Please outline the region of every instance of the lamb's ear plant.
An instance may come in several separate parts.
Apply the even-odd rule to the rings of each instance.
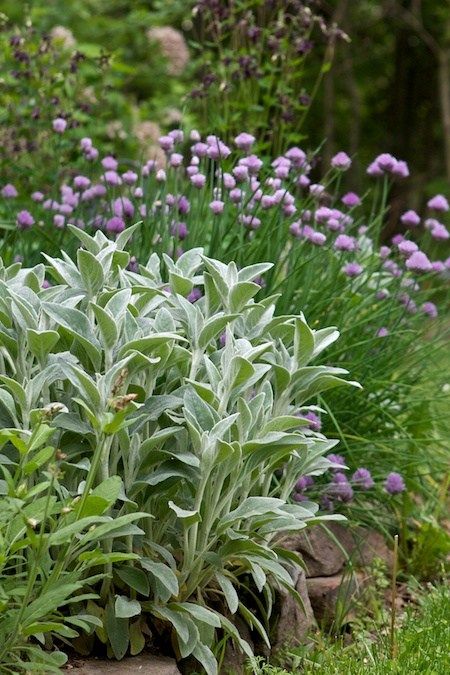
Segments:
[[[49,489],[56,493],[48,518],[54,520],[58,502],[70,503],[66,531],[70,542],[48,524],[42,530],[48,557],[44,589],[72,562],[76,581],[100,596],[80,598],[82,612],[97,617],[90,635],[75,644],[86,653],[96,640],[106,643],[109,655],[118,659],[141,651],[150,632],[157,641],[158,632],[171,630],[177,658],[195,657],[210,675],[216,672],[224,637],[233,639],[251,657],[250,647],[240,636],[232,619],[237,613],[268,643],[272,597],[277,588],[286,587],[298,598],[288,570],[301,559],[283,548],[283,535],[334,515],[321,516],[314,502],[291,503],[290,496],[298,474],[321,474],[331,463],[323,456],[337,443],[309,430],[301,411],[328,389],[348,384],[345,369],[310,365],[339,336],[335,327],[311,331],[302,315],[275,316],[276,296],[255,302],[260,286],[253,280],[271,267],[265,263],[239,269],[204,256],[201,248],[186,252],[175,262],[152,255],[138,271],[127,271],[129,256],[123,249],[130,236],[139,236],[139,230],[129,228],[113,242],[98,231],[94,237],[73,228],[81,243],[76,261],[46,257],[47,270],[57,284],[43,289],[44,265],[22,270],[18,265],[0,270],[1,408],[14,435],[27,435],[44,407],[55,412],[45,427],[59,453],[59,472],[49,475]],[[54,557],[50,539],[55,535],[59,553]],[[95,578],[90,578],[89,566],[95,565]],[[193,288],[199,291],[191,303]]]

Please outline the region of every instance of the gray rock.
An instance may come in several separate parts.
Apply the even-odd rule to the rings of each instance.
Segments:
[[[311,578],[307,579],[307,589],[311,605],[313,609],[315,618],[323,625],[330,625],[336,618],[340,622],[352,615],[352,612],[355,599],[365,586],[367,578],[363,573],[354,573],[344,575],[340,574],[332,576]]]
[[[126,658],[121,661],[112,661],[89,659],[85,660],[81,667],[69,667],[68,669],[72,671],[74,675],[181,675],[175,660],[168,658],[154,656],[150,654],[145,654],[130,658]]]
[[[341,572],[349,558],[353,565],[357,567],[370,565],[375,558],[381,558],[390,568],[392,564],[392,554],[381,534],[375,531],[359,527],[351,528],[338,523],[330,522],[326,526],[331,536],[324,527],[317,526],[283,540],[283,546],[301,554],[305,562],[307,578],[327,576],[332,576]]]
[[[306,639],[311,630],[316,627],[316,624],[313,611],[308,594],[305,572],[298,566],[292,573],[296,591],[299,593],[303,603],[303,607],[300,605],[287,589],[283,589],[278,592],[278,596],[274,610],[274,615],[279,617],[277,622],[272,640],[272,647],[275,652],[284,647],[293,647],[305,642]]]

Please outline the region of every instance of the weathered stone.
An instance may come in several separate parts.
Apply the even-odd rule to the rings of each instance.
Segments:
[[[75,675],[175,675],[179,675],[179,671],[175,660],[168,658],[144,654],[130,658],[126,658],[121,661],[113,661],[90,659],[84,661],[82,667],[75,667],[69,668]]]
[[[313,609],[315,618],[321,623],[326,625],[331,623],[338,614],[342,619],[350,613],[352,609],[353,601],[358,594],[364,587],[367,577],[361,573],[354,574],[338,575],[322,577],[310,578],[306,580],[308,593],[311,605]]]
[[[342,570],[349,558],[356,567],[370,565],[375,558],[381,558],[390,567],[392,563],[392,554],[381,534],[375,531],[359,527],[351,528],[338,523],[330,522],[324,527],[318,526],[302,532],[283,540],[283,546],[301,554],[305,562],[307,578],[315,577],[330,576],[337,574]]]
[[[278,617],[277,622],[272,640],[272,647],[275,652],[283,647],[293,647],[305,642],[307,635],[316,624],[307,589],[305,573],[299,566],[292,573],[296,591],[299,593],[303,604],[303,608],[286,588],[279,591],[274,610],[274,615]]]

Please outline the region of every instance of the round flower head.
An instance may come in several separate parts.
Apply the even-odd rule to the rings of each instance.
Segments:
[[[116,171],[118,167],[118,163],[116,159],[111,156],[107,156],[102,159],[101,163],[104,169],[108,171]]]
[[[14,185],[10,184],[6,184],[1,190],[1,194],[4,198],[8,199],[15,198],[19,195]]]
[[[138,178],[138,174],[130,170],[128,170],[122,174],[122,179],[124,183],[128,185],[132,185],[137,182]]]
[[[387,328],[385,327],[381,327],[377,330],[376,335],[378,337],[384,337],[388,336],[389,332]]]
[[[81,149],[85,152],[89,151],[92,147],[93,146],[92,139],[88,137],[85,137],[81,139],[80,144]]]
[[[435,239],[439,241],[444,241],[448,239],[449,239],[450,235],[447,229],[444,224],[438,222],[431,230],[431,236]]]
[[[449,204],[447,199],[443,195],[439,194],[429,200],[427,204],[428,208],[432,209],[436,211],[444,212],[449,210]]]
[[[222,213],[224,209],[224,202],[220,200],[213,200],[209,205],[209,207],[213,213],[214,215],[218,215]]]
[[[385,246],[381,246],[379,252],[379,254],[382,259],[386,259],[390,254],[391,250],[389,247]]]
[[[396,162],[391,172],[395,176],[402,178],[406,178],[410,175],[409,170],[409,168],[406,162],[402,160],[396,160]]]
[[[179,153],[172,153],[170,156],[169,160],[170,166],[176,168],[181,166],[183,162],[183,155]]]
[[[389,172],[393,170],[397,162],[397,160],[391,154],[387,153],[382,153],[376,157],[374,161],[379,168],[384,172]]]
[[[292,147],[285,153],[285,157],[290,160],[293,166],[297,168],[302,167],[305,163],[306,159],[306,155],[304,151],[297,147]]]
[[[342,472],[337,472],[334,476],[332,482],[328,488],[328,492],[331,496],[340,500],[343,502],[348,502],[352,500],[353,496],[353,490],[346,476]]]
[[[116,186],[120,186],[122,184],[122,180],[119,175],[115,170],[108,170],[103,174],[102,179],[103,180],[110,185]]]
[[[359,276],[362,272],[363,271],[363,267],[362,266],[355,262],[351,262],[347,264],[343,267],[343,271],[347,276],[351,278]]]
[[[248,133],[244,132],[235,137],[234,141],[238,149],[242,150],[246,152],[250,151],[251,148],[255,141],[255,137]]]
[[[360,198],[356,193],[352,192],[348,192],[343,196],[341,200],[344,205],[350,208],[357,206],[361,204],[361,200]]]
[[[259,171],[262,168],[263,164],[262,160],[258,157],[253,154],[239,160],[239,165],[247,167],[249,175],[256,175]]]
[[[183,222],[177,222],[172,224],[171,231],[173,235],[178,237],[178,239],[183,240],[187,237],[188,233],[188,229],[185,223]]]
[[[198,130],[194,129],[190,132],[189,136],[190,140],[194,142],[197,142],[201,140],[201,136]]]
[[[310,184],[309,189],[310,193],[315,197],[319,197],[325,191],[325,187],[323,185],[319,184]]]
[[[61,117],[57,117],[59,118],[54,119],[52,123],[53,130],[57,133],[62,134],[66,129],[67,125],[67,121]]]
[[[395,472],[388,473],[388,475],[384,484],[385,489],[389,494],[393,495],[401,493],[405,491],[406,487],[403,479],[400,474]]]
[[[106,229],[108,232],[117,234],[122,232],[125,228],[125,223],[122,218],[116,216],[111,217],[106,223]]]
[[[206,176],[200,173],[198,173],[190,177],[190,181],[193,186],[199,189],[204,187],[204,186],[206,182]]]
[[[402,215],[400,219],[402,223],[408,227],[414,227],[418,226],[420,222],[420,218],[418,214],[413,210],[409,210],[402,214]]]
[[[435,318],[438,316],[438,312],[437,308],[435,304],[431,302],[425,302],[422,306],[421,308],[423,312],[431,318]]]
[[[314,479],[310,476],[300,476],[295,485],[295,489],[300,492],[310,487],[314,484]]]
[[[398,244],[398,249],[400,253],[406,257],[410,257],[414,252],[418,251],[418,247],[416,243],[412,241],[408,240],[405,239]]]
[[[331,167],[341,170],[346,170],[350,168],[352,162],[351,159],[345,152],[341,151],[336,154],[331,160]]]
[[[410,256],[406,262],[406,267],[410,270],[416,272],[427,272],[432,270],[432,265],[426,254],[420,251],[416,251]]]
[[[178,212],[183,215],[187,214],[190,210],[190,203],[186,196],[182,195],[181,195],[177,200],[176,204]]]
[[[309,420],[308,428],[313,431],[319,432],[322,427],[321,419],[317,414],[312,411],[309,411],[305,413],[300,413],[301,416]]]
[[[441,261],[433,261],[432,264],[432,270],[439,273],[445,271],[445,263]]]
[[[36,191],[32,193],[31,198],[33,201],[38,202],[42,202],[44,198],[44,194],[43,193],[39,191]]]
[[[53,218],[53,222],[56,228],[61,229],[63,228],[65,223],[65,219],[64,215],[60,214],[56,214]]]
[[[326,235],[320,232],[314,231],[308,236],[308,238],[311,242],[313,244],[317,246],[322,246],[325,244],[326,240]]]
[[[120,218],[131,218],[134,214],[134,207],[131,201],[126,197],[119,197],[114,200],[113,205],[113,209],[114,215]]]
[[[35,223],[34,219],[30,212],[26,210],[21,210],[17,215],[16,220],[18,227],[23,230],[28,229]]]
[[[334,464],[339,466],[340,467],[344,467],[345,465],[345,461],[343,456],[335,454],[329,454],[328,456],[327,454],[327,459]],[[333,468],[334,471],[338,470],[337,468]]]
[[[361,467],[355,471],[352,477],[352,481],[360,487],[364,489],[369,489],[373,487],[375,483],[374,482],[370,472],[368,469]]]
[[[335,249],[341,251],[356,251],[356,242],[354,238],[350,236],[343,234],[339,234],[334,243]]]
[[[75,188],[84,190],[88,188],[91,182],[90,179],[84,176],[80,175],[79,175],[74,178],[73,184],[74,183]]]
[[[219,160],[227,158],[231,153],[230,148],[223,143],[217,136],[211,135],[206,138],[208,145],[207,154],[211,159],[215,160]]]
[[[307,496],[305,495],[300,492],[294,492],[292,496],[292,499],[297,502],[300,502],[307,501]]]
[[[167,135],[165,136],[161,136],[158,140],[160,146],[163,150],[167,151],[171,151],[175,143],[174,139],[171,136]]]

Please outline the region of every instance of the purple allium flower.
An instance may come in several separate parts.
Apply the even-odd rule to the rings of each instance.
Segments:
[[[139,271],[139,264],[135,256],[131,256],[131,257],[127,266],[127,270],[136,273]]]
[[[300,223],[301,222],[296,221],[292,222],[289,228],[290,234],[291,234],[295,237],[299,238],[304,235],[303,234],[303,228]]]
[[[25,210],[21,210],[17,215],[16,220],[18,227],[23,230],[28,229],[33,226],[35,222],[34,218],[29,211]]]
[[[187,295],[187,300],[192,303],[196,302],[198,300],[202,297],[202,293],[200,289],[196,288],[195,288]]]
[[[159,182],[165,182],[167,178],[166,172],[162,169],[159,169],[156,173],[156,180]]]
[[[345,465],[345,460],[343,456],[335,454],[329,454],[328,456],[327,454],[327,459],[334,464],[344,467]],[[332,470],[336,471],[338,469],[334,468]]]
[[[192,176],[191,175],[190,181],[193,186],[199,189],[204,187],[206,182],[206,176],[200,173],[198,173]]]
[[[322,233],[317,231],[312,231],[308,237],[308,238],[311,242],[312,243],[317,246],[322,246],[325,244],[326,240],[326,235]]]
[[[308,411],[305,413],[300,412],[299,414],[303,417],[309,420],[308,428],[313,431],[318,432],[322,429],[322,423],[320,418],[317,414],[312,411]]]
[[[84,189],[88,188],[91,182],[89,178],[85,176],[81,175],[79,175],[74,178],[73,184],[74,183],[75,188],[84,190]]]
[[[191,152],[195,155],[199,157],[204,157],[207,155],[208,149],[208,144],[201,142],[196,142],[191,148]]]
[[[310,487],[314,484],[314,479],[310,476],[300,476],[295,485],[295,489],[300,492]]]
[[[256,175],[259,171],[262,168],[263,164],[262,160],[258,157],[254,154],[246,156],[245,158],[239,160],[239,166],[246,166],[250,175]]]
[[[216,215],[220,214],[223,212],[224,208],[225,205],[223,201],[219,200],[213,200],[209,205],[209,207],[215,216]]]
[[[55,214],[53,218],[53,222],[55,227],[59,229],[63,228],[65,223],[65,219],[64,215],[60,214]]]
[[[368,231],[368,226],[363,225],[358,228],[358,235],[361,236],[365,235]]]
[[[402,214],[402,215],[400,219],[403,224],[409,227],[415,227],[419,225],[420,223],[420,218],[418,214],[413,210],[409,210]]]
[[[38,202],[42,202],[44,198],[44,194],[43,193],[39,191],[36,191],[32,193],[31,198],[33,201]]]
[[[102,160],[101,163],[103,167],[106,171],[116,171],[118,167],[118,163],[116,159],[112,156],[108,155],[109,156],[105,156]]]
[[[341,251],[356,251],[356,242],[354,238],[350,236],[343,234],[339,234],[334,243],[335,249]]]
[[[356,193],[352,192],[348,192],[343,196],[341,200],[344,205],[351,208],[357,206],[361,204],[361,200],[360,198]]]
[[[236,189],[232,189],[229,193],[229,196],[231,201],[236,204],[240,203],[242,201],[243,193],[239,188],[234,188]]]
[[[398,299],[399,301],[405,308],[409,313],[414,314],[417,312],[417,308],[416,304],[412,298],[407,294],[409,293],[403,293],[399,295]]]
[[[404,178],[408,177],[410,174],[408,165],[405,161],[401,160],[396,160],[396,164],[394,166],[392,170],[392,174],[399,177]]]
[[[94,161],[98,159],[99,153],[97,149],[93,147],[88,150],[87,150],[85,154],[85,158],[90,161]]]
[[[134,190],[134,197],[139,199],[143,197],[144,193],[143,194],[143,189],[140,187],[136,187]]]
[[[122,180],[119,175],[115,170],[108,170],[103,174],[102,179],[103,180],[110,185],[116,186],[120,186],[122,184]]]
[[[185,222],[174,222],[171,227],[171,231],[173,235],[178,237],[178,239],[183,240],[187,237],[188,233],[188,229]]]
[[[190,212],[190,203],[186,196],[182,195],[178,197],[176,204],[177,209],[180,214],[184,215]]]
[[[431,302],[425,302],[422,306],[421,308],[423,312],[431,318],[435,318],[438,316],[438,312],[437,308],[435,304]]]
[[[439,273],[445,271],[446,267],[444,262],[440,261],[433,261],[432,264],[432,270]]]
[[[173,139],[175,143],[180,142],[178,143],[182,143],[184,139],[184,132],[180,129],[174,129],[170,131],[169,131],[168,135]]]
[[[416,251],[410,256],[406,262],[406,266],[409,270],[417,272],[427,272],[432,270],[432,265],[426,254],[421,251]]]
[[[351,278],[359,276],[362,272],[363,271],[363,267],[357,263],[355,262],[348,262],[342,269],[342,270],[347,276]]]
[[[391,241],[393,245],[397,246],[402,242],[406,239],[405,238],[403,234],[399,233],[392,237]]]
[[[381,259],[385,259],[390,255],[391,251],[391,250],[389,247],[385,246],[381,246],[379,252],[380,257]]]
[[[106,230],[111,233],[115,233],[117,234],[122,232],[125,228],[125,223],[122,218],[118,216],[114,216],[106,222]]]
[[[332,482],[328,488],[328,493],[344,502],[348,502],[352,500],[353,496],[353,490],[346,476],[341,472],[337,472],[333,477]]]
[[[297,502],[300,502],[307,501],[307,496],[299,492],[294,492],[292,496],[292,499]]]
[[[211,135],[206,138],[208,145],[207,154],[211,159],[216,160],[220,160],[228,157],[231,153],[230,148],[223,143],[217,136]]]
[[[376,299],[379,300],[384,300],[389,297],[389,293],[386,289],[382,289],[376,292]]]
[[[52,123],[53,130],[57,133],[60,134],[64,133],[66,129],[67,125],[67,121],[61,117],[57,117],[59,118],[54,119]]]
[[[435,239],[439,241],[444,241],[448,239],[449,239],[450,235],[444,224],[440,223],[437,223],[431,230],[431,236]]]
[[[170,156],[169,160],[170,166],[176,168],[181,166],[183,162],[183,155],[179,153],[172,153]]]
[[[375,484],[370,472],[368,469],[362,467],[357,469],[354,473],[352,477],[352,481],[360,487],[364,489],[368,489],[373,488]]]
[[[174,140],[171,136],[167,135],[165,136],[161,136],[158,140],[160,146],[163,150],[168,151],[172,150],[172,149],[174,145]]]
[[[201,136],[197,129],[192,129],[189,135],[190,140],[194,142],[197,142],[201,140]]]
[[[199,173],[199,169],[197,165],[190,165],[186,167],[186,173],[188,177],[192,177],[194,175]]]
[[[236,184],[236,181],[234,177],[229,173],[224,173],[223,176],[223,183],[225,188],[227,189],[231,189],[235,188]]]
[[[128,170],[122,174],[122,179],[124,183],[128,185],[132,185],[137,182],[138,178],[138,174],[130,170]]]
[[[14,185],[10,184],[6,184],[1,190],[1,194],[4,198],[8,199],[15,198],[19,195]]]
[[[297,185],[302,188],[306,188],[310,186],[311,180],[305,175],[301,175],[297,180]]]
[[[448,211],[450,207],[448,201],[444,195],[439,194],[431,198],[427,203],[428,208],[438,211],[443,212]]]
[[[406,486],[402,477],[399,473],[392,472],[388,474],[388,475],[384,484],[385,489],[389,494],[393,495],[398,494],[406,490]]]
[[[341,151],[336,154],[331,160],[331,167],[341,170],[346,170],[350,168],[352,162],[351,159],[345,152]]]
[[[375,158],[375,162],[382,171],[390,172],[394,168],[397,161],[391,154],[387,153],[382,153]]]
[[[81,149],[85,152],[89,151],[92,147],[93,143],[92,144],[92,139],[88,137],[85,137],[81,139],[80,144]]]
[[[381,327],[377,330],[376,335],[378,337],[384,337],[388,336],[389,332],[389,330],[385,327]]]
[[[398,244],[398,249],[400,253],[406,257],[410,257],[413,253],[419,250],[417,244],[411,240],[407,240],[405,239]]]
[[[297,168],[301,168],[304,164],[306,159],[306,155],[304,151],[297,147],[292,147],[285,153],[285,157],[291,161],[293,166]]]
[[[259,228],[261,224],[261,220],[257,217],[254,215],[247,215],[241,214],[239,217],[239,222],[241,222],[244,226],[248,228],[248,229],[255,230]]]
[[[315,197],[319,197],[325,191],[325,187],[323,185],[319,184],[311,184],[309,187],[310,194]]]
[[[251,148],[255,141],[255,137],[248,133],[244,132],[235,137],[234,141],[238,149],[242,150],[246,152],[250,151]]]
[[[134,214],[134,207],[131,201],[126,197],[119,197],[114,200],[113,205],[113,211],[114,215],[123,218],[131,218]]]

